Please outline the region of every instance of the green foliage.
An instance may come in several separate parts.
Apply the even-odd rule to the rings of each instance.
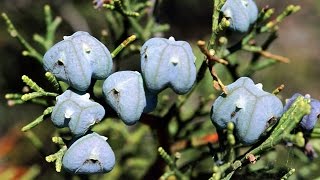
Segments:
[[[316,139],[320,137],[319,127],[314,128],[312,132],[301,132],[298,126],[302,117],[310,112],[309,100],[300,96],[291,107],[282,116],[276,124],[271,124],[260,140],[248,148],[239,142],[234,131],[234,123],[228,123],[226,130],[217,130],[212,125],[209,119],[210,109],[213,101],[221,91],[228,95],[224,84],[228,84],[243,76],[250,76],[258,71],[279,63],[290,63],[289,59],[280,55],[273,54],[267,50],[272,43],[277,37],[278,26],[290,15],[297,12],[301,7],[289,5],[278,15],[274,17],[274,8],[263,8],[260,12],[257,20],[246,34],[235,44],[231,45],[227,33],[230,21],[219,12],[226,0],[213,0],[211,37],[206,41],[198,41],[199,50],[194,48],[198,67],[196,83],[187,95],[177,95],[169,90],[162,91],[158,96],[159,101],[156,110],[149,114],[143,113],[137,125],[130,127],[125,126],[119,119],[116,113],[103,104],[108,109],[105,118],[101,123],[95,125],[91,130],[108,136],[110,145],[115,152],[117,161],[115,167],[110,173],[101,175],[91,175],[89,179],[153,179],[157,178],[166,179],[197,179],[205,177],[212,180],[237,178],[241,173],[248,174],[260,173],[261,177],[268,174],[267,170],[251,172],[249,167],[258,161],[265,162],[266,152],[273,152],[276,145],[283,145],[289,142],[294,144],[294,148],[301,153],[310,139]],[[112,0],[103,2],[103,6],[97,8],[104,13],[104,20],[109,24],[106,34],[101,35],[109,47],[113,47],[112,58],[116,57],[115,64],[115,70],[120,69],[119,65],[122,60],[138,54],[143,43],[156,35],[160,35],[169,30],[169,25],[156,22],[154,11],[161,1]],[[67,89],[66,85],[55,78],[53,74],[48,72],[44,75],[54,91],[49,93],[26,75],[22,75],[22,80],[31,89],[21,93],[9,93],[5,95],[10,106],[26,103],[34,103],[45,107],[43,114],[21,129],[39,151],[44,152],[44,144],[31,129],[43,122],[52,112],[56,97]],[[43,49],[36,49],[23,38],[6,14],[2,12],[2,17],[7,25],[9,34],[18,39],[25,49],[22,54],[33,58],[42,65],[43,50],[47,51],[54,44],[57,37],[56,31],[63,20],[58,16],[53,18],[50,6],[46,5],[44,9],[44,17],[46,25],[46,31],[44,35],[34,34],[33,39]],[[59,146],[50,150],[53,154],[45,157],[47,162],[55,162],[55,168],[61,178],[70,178],[70,175],[62,170],[62,159],[69,146],[69,141],[73,138],[68,129],[56,129],[52,136],[52,141]],[[98,81],[92,83],[88,91],[96,102],[102,103],[102,82]],[[287,179],[299,170],[286,166],[286,174],[281,174],[279,169],[273,168],[277,173],[275,177],[283,179]],[[241,61],[241,51],[252,55],[247,64]],[[37,175],[40,167],[36,167],[29,177]],[[262,35],[266,37],[260,43],[257,39]],[[277,88],[273,94],[279,94],[282,88]]]

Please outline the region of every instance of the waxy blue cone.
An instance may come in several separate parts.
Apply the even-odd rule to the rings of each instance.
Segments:
[[[258,16],[258,9],[254,1],[252,0],[227,0],[223,6],[222,5],[221,11],[223,12],[224,16],[228,18],[230,22],[230,24],[229,28],[235,31],[243,32],[247,32],[250,26],[250,24],[253,24],[256,20]]]
[[[188,42],[182,41],[175,41],[173,37],[168,38],[170,39],[160,38],[152,38],[145,42],[141,49],[141,66],[142,74],[144,78],[146,86],[151,92],[156,93],[168,87],[172,88],[176,93],[180,94],[184,94],[189,92],[195,82],[196,78],[196,74],[195,57],[190,46]]]
[[[54,74],[57,78],[57,79],[65,82],[71,86],[71,87],[80,91],[86,91],[89,86],[91,82],[91,78],[98,79],[104,79],[111,73],[112,69],[112,60],[111,55],[109,51],[102,43],[92,36],[86,32],[79,31],[70,36],[65,36],[64,39],[56,44],[47,51],[44,56],[44,61],[43,61],[45,70],[50,72]]]
[[[51,115],[52,122],[59,127],[69,127],[71,131],[74,135],[79,136],[85,134],[92,125],[101,121],[105,114],[104,107],[99,104],[90,100],[88,93],[79,92],[70,90],[66,90],[64,93],[57,97],[57,102],[55,106]]]
[[[103,92],[106,102],[116,111],[119,116],[124,122],[125,124],[130,125],[135,124],[139,120],[141,115],[143,111],[146,106],[146,98],[143,83],[142,77],[140,73],[136,71],[121,71],[114,73],[108,77],[105,81],[103,85]]]
[[[282,115],[283,111],[283,106],[280,100],[274,95],[270,93],[263,91],[261,84],[255,84],[250,78],[246,77],[242,77],[230,85],[226,86],[227,91],[227,95],[223,94],[218,97],[215,101],[212,107],[211,116],[212,121],[217,127],[222,129],[226,128],[228,122],[232,122],[235,124],[236,136],[242,143],[247,144],[251,144],[258,140],[260,136],[265,130],[267,127],[268,121],[273,118],[277,119]]]
[[[256,4],[253,0],[247,0],[247,11],[249,19],[250,24],[252,24],[257,20],[258,16],[259,13],[258,8]]]
[[[78,139],[70,146],[66,152],[63,157],[62,164],[64,169],[70,172],[77,174],[87,174],[100,173],[104,173],[108,172],[112,170],[115,164],[115,156],[113,151],[107,142],[106,143],[107,138],[98,134],[94,132],[84,136]]]

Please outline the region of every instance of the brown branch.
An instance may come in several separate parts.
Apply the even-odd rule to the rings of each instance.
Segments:
[[[274,32],[270,34],[267,39],[263,44],[262,47],[261,45],[262,50],[267,50],[274,40],[276,40],[278,36],[277,33],[278,32]],[[251,62],[255,62],[256,61],[260,58],[261,54],[259,53],[254,53],[252,58]]]
[[[272,94],[277,95],[278,94],[284,89],[285,85],[283,84],[282,84],[276,88],[272,93]]]
[[[217,57],[213,55],[215,53],[210,53],[210,51],[208,51],[208,49],[204,46],[206,45],[205,41],[199,40],[197,43],[197,44],[201,51],[206,57],[208,61],[222,63],[220,64],[228,65],[229,63],[229,62],[223,59]]]
[[[216,72],[215,71],[214,67],[213,67],[216,62],[226,65],[230,64],[228,62],[228,61],[218,58],[213,55],[215,53],[210,53],[206,47],[204,46],[206,45],[205,41],[199,40],[197,43],[197,44],[201,51],[206,57],[206,63],[210,71],[211,75],[213,79],[213,87],[217,90],[222,90],[226,95],[227,93],[225,86],[219,78]]]
[[[277,61],[285,63],[289,63],[290,62],[289,58],[288,58],[278,55],[273,54],[267,51],[261,50],[263,51],[259,51],[259,53],[263,56],[267,58],[273,59]]]

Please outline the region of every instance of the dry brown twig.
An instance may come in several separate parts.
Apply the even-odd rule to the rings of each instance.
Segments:
[[[226,88],[218,76],[213,66],[214,66],[215,63],[220,63],[224,65],[228,65],[229,64],[228,61],[225,60],[214,56],[214,52],[212,50],[211,52],[205,47],[206,45],[205,41],[199,40],[197,43],[197,44],[201,51],[206,57],[206,63],[210,71],[211,75],[213,79],[213,86],[215,89],[220,91],[221,89],[226,95],[227,93],[227,92]]]

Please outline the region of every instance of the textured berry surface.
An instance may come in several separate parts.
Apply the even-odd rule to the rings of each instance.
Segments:
[[[144,78],[146,85],[149,90],[153,92],[158,92],[170,86],[176,93],[180,94],[184,94],[188,92],[192,87],[196,79],[196,74],[195,57],[190,46],[187,42],[183,41],[175,41],[172,37],[168,39],[162,38],[153,38],[144,43],[141,49],[141,66],[142,74]]]
[[[115,164],[115,156],[113,151],[107,142],[106,143],[107,138],[98,134],[93,132],[93,133],[84,136],[78,139],[70,146],[66,152],[63,157],[62,164],[65,170],[73,173],[80,174],[105,173],[111,171]]]
[[[61,127],[69,127],[72,133],[78,136],[85,134],[92,125],[101,121],[105,114],[104,107],[99,104],[90,100],[89,98],[89,94],[79,92],[75,92],[67,89],[64,93],[57,97],[57,102],[53,110],[51,117],[52,121],[56,126]]]
[[[247,0],[247,9],[246,7],[248,15],[250,24],[252,24],[257,20],[258,16],[258,8],[256,4],[253,0]]]
[[[111,55],[108,49],[100,42],[95,38],[86,32],[79,31],[70,36],[65,36],[64,39],[56,44],[47,51],[44,56],[44,66],[45,70],[53,73],[58,79],[63,81],[67,83],[72,87],[80,91],[85,91],[89,86],[91,82],[91,78],[102,79],[106,78],[110,74],[112,70],[112,60]]]
[[[233,122],[235,126],[237,138],[244,144],[250,144],[256,141],[265,130],[267,126],[268,121],[272,118],[279,118],[282,114],[283,110],[283,106],[280,100],[274,95],[269,93],[262,90],[262,84],[255,84],[251,79],[246,77],[242,77],[230,85],[226,86],[228,95],[223,94],[218,97],[215,101],[212,107],[211,118],[214,124],[215,124],[220,128],[226,128],[228,122]]]
[[[320,114],[320,101],[316,99],[311,98],[310,95],[306,95],[303,97],[310,99],[311,110],[310,114],[304,116],[301,121],[300,124],[301,127],[308,131],[312,130],[316,124]],[[286,100],[286,105],[285,103],[284,109],[285,111],[288,110],[293,103],[297,98],[297,97],[302,96],[301,94],[297,93],[290,97],[292,98]]]
[[[222,5],[221,11],[223,12],[224,16],[228,18],[230,22],[230,24],[229,28],[235,31],[243,32],[247,32],[249,28],[250,24],[254,23],[256,21],[258,14],[258,9],[254,1],[252,0],[227,0],[223,6]]]
[[[118,114],[121,119],[128,125],[134,124],[139,120],[141,115],[143,111],[146,106],[146,98],[143,83],[142,77],[140,73],[135,71],[121,71],[114,73],[108,77],[105,81],[103,85],[103,93],[106,101]]]

